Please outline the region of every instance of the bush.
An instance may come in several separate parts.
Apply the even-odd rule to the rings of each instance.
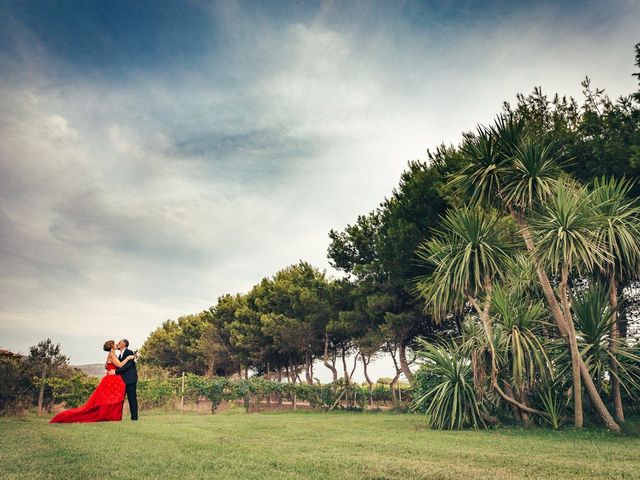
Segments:
[[[177,397],[180,387],[180,379],[149,379],[138,381],[138,399],[141,409],[161,407],[165,406]]]
[[[67,377],[53,377],[46,380],[46,384],[52,389],[52,396],[55,401],[61,402],[65,402],[68,407],[77,407],[85,403],[98,385],[99,379],[95,377],[91,377],[81,372],[77,372],[73,376]]]
[[[0,415],[14,415],[23,410],[33,407],[37,404],[41,382],[42,366],[40,361],[31,357],[11,356],[0,356]],[[65,365],[53,365],[48,368],[43,400],[45,408],[48,408],[55,399],[53,395],[53,390],[49,382],[50,377],[55,377],[67,379],[77,374],[77,370]]]
[[[25,371],[24,364],[25,362],[19,357],[2,356],[0,359],[0,389],[0,415],[12,415],[25,408],[33,403],[33,387],[30,373]]]
[[[416,387],[414,408],[425,413],[428,419],[429,426],[439,429],[460,429],[470,426],[476,428],[485,425],[480,415],[480,405],[476,397],[471,366],[467,358],[454,343],[446,346],[436,346],[423,342],[423,351],[419,352],[425,361],[418,371],[415,378]]]

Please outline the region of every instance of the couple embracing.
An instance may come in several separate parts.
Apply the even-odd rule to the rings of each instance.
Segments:
[[[125,393],[128,399],[131,415],[131,420],[138,420],[138,410],[136,389],[137,385],[136,355],[129,348],[129,340],[123,339],[117,343],[113,340],[109,340],[103,345],[104,350],[108,352],[105,366],[107,374],[103,377],[100,383],[87,402],[83,406],[66,410],[61,412],[51,419],[49,423],[63,423],[113,421],[120,421],[122,417]],[[120,351],[116,355],[116,349]]]

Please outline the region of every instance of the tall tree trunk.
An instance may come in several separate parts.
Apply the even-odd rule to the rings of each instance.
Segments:
[[[341,355],[342,362],[343,368],[343,377],[345,381],[345,384],[349,382],[349,378],[348,369],[346,361],[346,353],[344,348],[342,348]]]
[[[296,381],[300,380],[298,376],[297,370],[297,366],[294,367],[293,361],[292,363],[290,360],[290,364],[289,368],[291,372],[291,376],[293,385],[296,385]],[[297,404],[297,400],[296,395],[294,390],[290,397],[292,405],[292,409],[296,409]]]
[[[41,378],[39,395],[38,400],[38,414],[42,414],[44,397],[45,383],[47,371],[47,367],[46,362],[43,366],[43,368]]]
[[[414,378],[412,372],[410,371],[408,363],[406,357],[406,345],[404,340],[400,342],[399,349],[399,360],[402,371],[407,379],[410,385],[413,386],[414,384]]]
[[[619,330],[618,325],[618,288],[616,275],[613,269],[610,278],[610,301],[612,312],[610,327],[610,339],[609,348],[611,357],[610,361],[611,383],[616,420],[619,422],[625,422],[621,393],[620,384],[618,374],[618,366],[616,360],[616,355],[618,347]]]
[[[308,385],[313,385],[312,366],[312,358],[310,352],[306,351],[308,352],[305,352],[305,378]]]
[[[513,417],[516,422],[521,422],[523,419],[521,413],[522,412],[519,408],[512,404],[509,404],[511,411]],[[514,396],[514,394],[513,390],[510,385],[506,384],[504,389],[506,394],[510,396]]]
[[[276,395],[278,407],[282,407],[282,394],[279,390]],[[282,372],[282,368],[280,365],[278,368],[278,375],[277,377],[278,383],[282,383],[282,377],[283,379]]]
[[[369,386],[369,405],[373,405],[373,394],[372,396],[373,388],[373,383],[370,378],[368,374],[368,365],[371,359],[371,355],[370,357],[369,355],[368,360],[364,353],[361,352],[362,359],[363,363],[363,369],[365,378]]]
[[[524,386],[521,382],[517,390],[517,397],[518,401],[522,403],[523,405],[527,405],[527,396],[526,391]],[[520,411],[523,423],[528,427],[531,425],[531,421],[528,412],[524,410]]]
[[[569,304],[568,291],[568,266],[564,263],[561,270],[561,281],[558,288],[561,297],[562,307],[566,329],[568,334],[571,354],[573,385],[574,409],[574,424],[576,428],[583,428],[583,416],[582,393],[581,379],[579,362],[580,360],[580,354],[577,343],[574,326]]]
[[[402,373],[402,369],[400,367],[396,358],[395,351],[388,345],[388,350],[392,359],[395,369],[396,373],[391,382],[390,386],[392,397],[392,402],[394,406],[398,406],[399,401],[398,400],[395,387]]]
[[[348,370],[346,359],[346,350],[343,346],[342,350],[341,355],[343,367],[343,372],[345,383],[345,400],[348,409],[350,406],[350,396],[349,392],[350,386],[350,376]]]
[[[268,361],[266,366],[267,368],[266,375],[267,373],[267,378],[270,382],[272,380],[271,377],[270,361],[269,363]],[[270,407],[271,401],[272,393],[269,393],[267,396],[266,401],[267,405],[269,405]]]
[[[334,363],[333,365],[328,362],[329,352],[329,338],[327,333],[325,331],[324,340],[324,347],[323,362],[326,367],[331,370],[332,374],[333,382],[337,382],[338,374],[337,370],[335,367],[335,356],[334,359]]]
[[[349,380],[351,384],[351,379],[352,379],[355,372],[357,366],[357,362],[358,358],[357,354],[355,355],[354,356],[354,362],[353,367],[350,374],[349,375]]]
[[[392,397],[392,402],[393,406],[398,406],[399,402],[398,397],[396,390],[396,387],[399,379],[402,372],[400,369],[393,378],[390,384],[390,388]]]
[[[564,320],[564,316],[556,297],[548,277],[542,266],[535,261],[536,271],[550,310],[558,329],[569,345],[570,350],[577,349],[575,342],[575,338],[572,339]],[[599,394],[595,386],[581,355],[578,355],[578,361],[581,379],[592,403],[607,428],[619,432],[620,428],[611,415]],[[534,246],[530,231],[528,227],[520,217],[511,209],[512,217],[521,230],[522,235],[527,249],[530,254],[533,252]]]

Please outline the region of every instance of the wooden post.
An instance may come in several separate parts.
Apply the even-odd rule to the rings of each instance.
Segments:
[[[185,381],[185,372],[182,372],[181,392],[181,410],[183,413],[184,409],[184,401]]]
[[[44,395],[45,383],[46,375],[47,371],[47,367],[46,362],[43,366],[39,396],[38,401],[38,415],[42,414],[43,404]]]

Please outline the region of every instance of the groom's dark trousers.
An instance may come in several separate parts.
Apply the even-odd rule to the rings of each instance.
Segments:
[[[134,361],[128,361],[122,368],[116,369],[115,373],[121,376],[126,386],[126,395],[128,400],[131,416],[131,420],[138,420],[138,407],[136,390],[138,377],[137,375],[136,362]],[[121,354],[119,358],[120,361],[129,356],[135,354],[127,348]]]

